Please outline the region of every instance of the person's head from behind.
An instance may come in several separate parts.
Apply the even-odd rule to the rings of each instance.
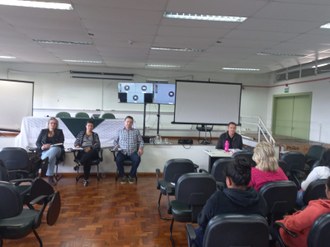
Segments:
[[[278,162],[276,157],[274,148],[272,144],[267,142],[259,142],[254,149],[253,157],[252,158],[256,163],[258,165],[255,167],[263,171],[276,171],[278,168]]]
[[[236,132],[236,126],[237,126],[235,122],[229,122],[228,125],[228,133],[230,137],[233,137]]]
[[[132,116],[126,116],[124,120],[124,125],[126,129],[131,129],[133,125],[134,120]]]
[[[227,165],[225,175],[226,173],[226,184],[228,188],[233,188],[246,189],[251,179],[251,168],[250,164],[247,163],[246,160],[238,158],[234,158],[231,164]]]
[[[55,117],[51,117],[48,122],[48,127],[49,131],[55,131],[53,130],[57,129],[58,125],[58,121]]]
[[[330,149],[326,149],[322,155],[321,159],[319,163],[320,165],[329,167],[330,169]]]
[[[94,125],[94,124],[93,120],[87,120],[86,125],[86,132],[87,132],[89,133],[93,131]]]

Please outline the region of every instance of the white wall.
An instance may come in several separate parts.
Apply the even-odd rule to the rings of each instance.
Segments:
[[[0,69],[0,78],[22,80],[29,80],[35,82],[34,102],[34,115],[38,116],[55,115],[58,111],[65,110],[75,113],[80,110],[86,111],[90,113],[97,113],[97,109],[101,110],[100,113],[104,111],[110,111],[114,113],[117,118],[122,118],[129,114],[134,116],[136,120],[136,126],[142,129],[143,117],[143,105],[118,103],[117,94],[117,85],[118,81],[87,79],[78,79],[70,78],[69,70],[110,72],[119,73],[134,73],[134,81],[141,82],[152,79],[167,80],[173,83],[177,79],[181,79],[228,82],[238,82],[244,85],[263,85],[269,81],[269,75],[256,75],[221,73],[212,74],[204,73],[182,73],[170,71],[154,70],[112,69],[89,67],[79,67],[57,66],[34,64],[21,64],[17,63],[5,64],[2,63]],[[245,88],[242,92],[241,115],[248,115],[259,116],[264,120],[267,116],[267,104],[265,104],[268,90],[252,88]],[[161,135],[197,136],[196,126],[188,125],[172,125],[174,106],[161,105],[160,123]],[[148,104],[146,118],[147,135],[152,135],[156,133],[157,123],[157,105],[152,104]],[[215,135],[217,135],[227,127],[215,126]]]

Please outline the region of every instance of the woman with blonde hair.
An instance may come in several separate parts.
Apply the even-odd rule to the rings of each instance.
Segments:
[[[251,180],[249,186],[254,187],[258,192],[262,186],[266,183],[275,181],[279,181],[288,180],[287,176],[285,174],[282,169],[278,165],[278,161],[275,156],[275,152],[274,148],[272,144],[267,142],[259,142],[254,149],[254,153],[252,159],[257,163],[256,167],[253,167],[251,171]]]

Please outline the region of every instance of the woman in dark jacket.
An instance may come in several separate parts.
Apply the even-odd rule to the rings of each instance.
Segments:
[[[91,168],[90,162],[98,158],[98,153],[100,149],[100,142],[99,137],[97,133],[93,132],[94,124],[92,120],[88,120],[86,124],[86,130],[80,132],[77,136],[74,145],[77,148],[81,148],[83,149],[78,152],[77,158],[79,161],[82,166],[83,164],[84,170],[84,178],[83,182],[84,186],[87,186]]]
[[[62,130],[58,128],[58,121],[55,117],[51,117],[48,122],[48,129],[42,129],[40,133],[36,142],[37,150],[41,155],[41,159],[49,158],[48,166],[46,174],[48,177],[48,181],[52,186],[56,185],[56,181],[54,178],[54,169],[58,158],[60,158],[63,153],[64,148],[63,146],[64,140],[64,136]]]

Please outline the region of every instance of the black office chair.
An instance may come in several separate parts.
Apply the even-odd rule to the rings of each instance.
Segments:
[[[235,159],[229,158],[222,158],[215,161],[212,167],[211,174],[215,179],[217,184],[217,188],[220,189],[222,189],[226,187],[226,170],[227,166],[232,165],[234,160]]]
[[[194,163],[190,160],[188,159],[170,159],[165,163],[163,171],[163,176],[161,180],[160,169],[156,169],[157,184],[157,188],[160,192],[158,202],[158,210],[160,218],[166,220],[171,218],[169,218],[163,217],[160,208],[160,206],[162,195],[167,196],[168,204],[168,210],[170,213],[170,206],[169,208],[170,200],[169,196],[173,196],[175,193],[175,186],[180,176],[186,173],[191,173],[196,172],[196,167]]]
[[[76,163],[76,167],[75,165],[74,169],[77,173],[76,178],[76,184],[82,178],[83,178],[84,175],[80,173],[80,168],[84,166],[81,164],[79,158],[78,160],[78,155],[79,151],[78,150],[74,150],[73,152],[74,156],[74,162]],[[92,166],[96,166],[96,172],[97,180],[99,181],[101,177],[99,170],[99,165],[103,160],[103,151],[101,148],[98,153],[98,158],[92,160],[89,165]],[[84,186],[86,186],[89,184],[85,183],[84,182]]]
[[[315,221],[308,236],[307,243],[308,243],[308,247],[328,247],[330,242],[330,214],[323,214]]]
[[[238,151],[234,153],[233,152],[232,158],[237,159],[244,160],[246,163],[251,165],[251,167],[255,167],[256,165],[255,161],[252,159],[253,155],[253,151],[245,150],[241,150],[239,151]]]
[[[37,177],[38,170],[32,169],[32,165],[27,152],[25,149],[17,147],[4,147],[0,152],[0,160],[2,160],[8,171],[9,179],[9,180],[21,178],[33,178]]]
[[[128,159],[125,159],[123,163],[124,169],[126,168],[124,167],[131,167],[132,165],[132,161]],[[117,168],[115,176],[115,181],[117,182],[119,178],[119,172]],[[116,162],[117,151],[111,150],[111,152],[113,153],[115,164]],[[135,179],[135,183],[137,184],[138,178],[136,173]]]
[[[268,225],[266,219],[262,216],[253,214],[251,215],[229,214],[224,214],[222,215],[218,215],[212,218],[209,222],[206,228],[204,235],[203,243],[203,247],[224,247],[243,246],[264,247],[269,246],[269,236]],[[186,229],[188,241],[188,246],[192,247],[196,246],[193,243],[196,238],[196,235],[193,226],[190,224],[186,224]]]
[[[174,221],[183,222],[196,222],[198,215],[202,209],[208,199],[216,190],[216,182],[212,175],[205,173],[188,173],[184,174],[179,178],[175,187],[175,199],[170,202],[172,217],[170,228],[170,239],[173,247],[175,245],[172,233],[173,231]]]
[[[303,195],[303,201],[305,205],[309,205],[308,204],[309,201],[324,198],[326,198],[325,187],[327,179],[319,179],[310,183],[307,188]]]
[[[114,114],[110,113],[104,113],[101,117],[101,118],[106,119],[115,119],[116,118]]]
[[[321,160],[322,156],[326,149],[326,148],[320,145],[313,145],[311,146],[310,146],[306,154],[305,155],[305,161],[308,166],[309,166],[310,170],[315,163],[317,161]]]
[[[290,174],[289,179],[295,182],[296,185],[299,190],[300,188],[301,181],[302,181],[306,178],[306,174],[308,171],[306,170],[305,163],[305,155],[299,152],[291,151],[282,155],[281,160],[283,160],[287,164],[289,171]]]
[[[285,214],[293,212],[296,203],[297,191],[297,187],[293,181],[288,180],[286,181],[280,181],[270,182],[262,186],[259,192],[264,198],[267,204],[268,208],[268,217],[267,215],[269,225],[273,225],[276,220],[282,219]]]
[[[38,210],[23,207],[23,203],[19,194],[15,189],[13,185],[0,183],[0,198],[6,198],[6,200],[0,200],[0,246],[4,245],[3,244],[3,239],[18,239],[23,238],[33,232],[38,241],[40,246],[42,246],[42,241],[36,230],[40,226],[43,214],[48,205],[47,214],[47,223],[52,226],[56,221],[59,215],[61,205],[59,192],[56,192],[49,196],[47,195],[41,196],[30,202],[31,205],[38,203],[41,203],[41,208]]]

